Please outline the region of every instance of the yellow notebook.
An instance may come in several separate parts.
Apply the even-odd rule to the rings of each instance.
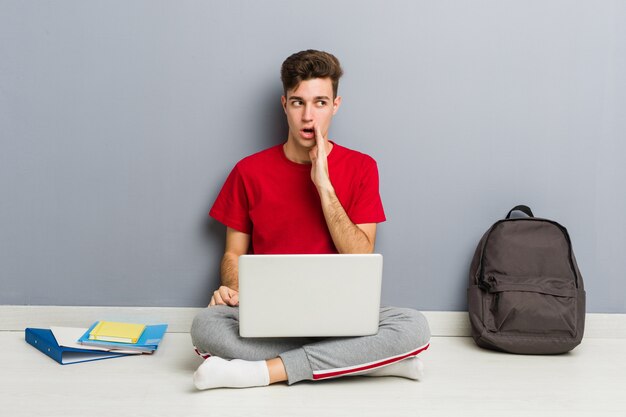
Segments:
[[[97,340],[132,344],[136,343],[143,332],[146,326],[143,324],[123,323],[117,322],[99,321],[97,325],[92,330],[89,335],[89,340]]]

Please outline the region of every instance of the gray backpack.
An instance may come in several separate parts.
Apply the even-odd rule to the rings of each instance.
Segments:
[[[521,205],[513,208],[504,219],[497,222],[482,236],[474,255],[469,273],[468,305],[473,338],[478,345],[485,348],[520,354],[555,354],[569,351],[579,344],[583,338],[585,315],[585,294],[582,277],[576,262],[567,230],[557,222],[534,217],[529,207]],[[528,217],[510,218],[513,211],[523,211]]]

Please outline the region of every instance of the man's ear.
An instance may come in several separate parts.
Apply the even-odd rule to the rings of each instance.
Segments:
[[[340,106],[342,101],[342,97],[341,96],[337,96],[333,101],[333,115],[335,115],[338,110]]]
[[[286,105],[287,101],[285,96],[283,94],[281,97],[281,104],[283,108],[286,114]]]

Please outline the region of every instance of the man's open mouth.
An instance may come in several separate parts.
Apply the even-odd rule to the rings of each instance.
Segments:
[[[301,131],[301,137],[306,140],[314,140],[315,138],[315,132],[314,128],[303,128]]]

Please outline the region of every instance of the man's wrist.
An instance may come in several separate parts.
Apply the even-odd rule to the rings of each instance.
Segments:
[[[222,281],[221,286],[224,286],[232,290],[237,291],[238,291],[238,285],[233,283],[227,283],[223,282]]]
[[[336,196],[334,188],[330,182],[329,180],[326,184],[317,185],[318,193],[320,194],[320,198],[323,200],[327,198],[337,197]]]

